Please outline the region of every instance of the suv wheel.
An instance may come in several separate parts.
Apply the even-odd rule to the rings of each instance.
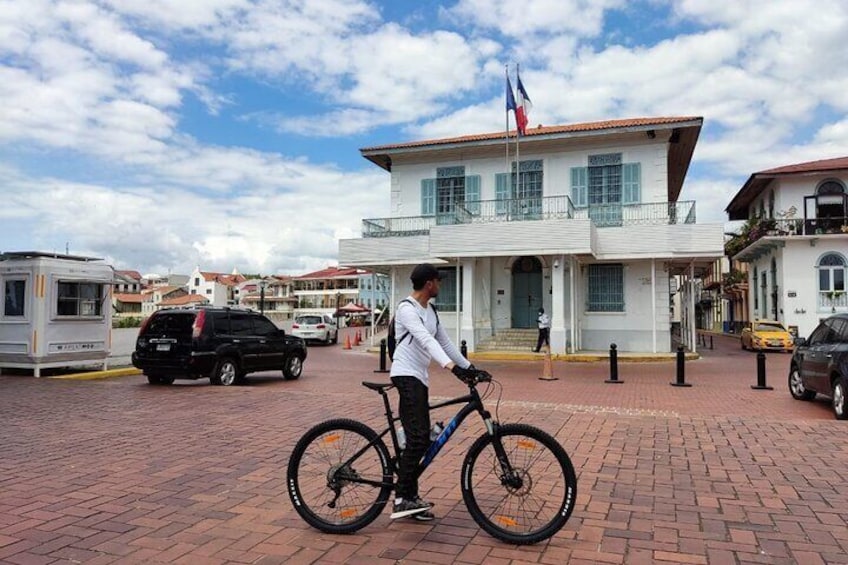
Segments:
[[[230,386],[236,384],[239,380],[239,371],[233,359],[225,358],[219,361],[216,366],[211,380],[213,385]]]
[[[284,365],[282,370],[284,378],[287,380],[296,380],[301,376],[303,368],[303,359],[298,355],[291,355],[284,360]]]
[[[834,411],[835,415],[838,420],[844,420],[848,419],[848,398],[846,398],[846,379],[838,376],[834,381],[832,394]]]
[[[799,371],[796,366],[792,366],[789,374],[788,381],[789,389],[792,396],[797,400],[812,400],[816,395],[815,391],[806,389]]]
[[[154,385],[159,385],[160,383],[160,377],[157,375],[146,375],[149,384]]]

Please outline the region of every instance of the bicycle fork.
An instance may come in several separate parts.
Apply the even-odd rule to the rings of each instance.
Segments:
[[[490,412],[484,410],[482,415],[484,423],[490,436],[492,437],[492,445],[498,462],[500,466],[501,472],[499,477],[501,484],[509,488],[517,490],[523,486],[523,481],[519,473],[514,470],[511,464],[498,432],[499,424],[491,418]]]

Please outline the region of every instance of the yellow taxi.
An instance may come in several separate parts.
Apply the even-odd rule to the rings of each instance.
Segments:
[[[791,352],[794,347],[794,340],[792,336],[780,322],[771,320],[756,320],[743,329],[740,340],[742,349],[762,350],[775,350]]]

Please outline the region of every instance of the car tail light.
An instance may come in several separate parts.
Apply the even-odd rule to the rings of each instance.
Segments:
[[[299,329],[300,327],[300,325],[296,323],[295,322],[292,326],[293,329]]]
[[[196,339],[200,337],[205,319],[205,310],[200,310],[196,315],[192,329],[192,338]]]
[[[315,327],[318,329],[322,329],[326,328],[326,325],[324,324],[319,324]]]

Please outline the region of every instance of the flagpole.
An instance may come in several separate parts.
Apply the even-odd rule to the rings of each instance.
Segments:
[[[509,175],[509,109],[508,104],[505,107],[505,142],[506,156],[505,154],[506,162],[506,171]],[[509,84],[508,73],[508,64],[505,64],[505,84],[507,89],[511,89],[511,85]]]
[[[520,139],[521,135],[519,131],[518,124],[516,124],[516,178],[514,198],[518,198],[521,193],[520,188],[521,179],[520,174]],[[519,70],[520,64],[516,62],[517,81],[520,76]]]

